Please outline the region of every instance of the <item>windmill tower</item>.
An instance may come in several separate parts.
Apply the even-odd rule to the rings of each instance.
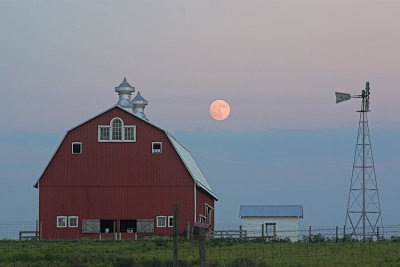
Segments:
[[[362,98],[361,109],[356,112],[360,112],[358,134],[354,157],[352,174],[346,213],[345,226],[351,228],[351,236],[364,239],[369,238],[378,237],[383,235],[383,226],[381,210],[377,184],[373,156],[368,121],[367,113],[370,112],[369,107],[370,89],[368,81],[361,95],[355,95],[353,96],[349,94],[336,92],[336,104],[354,98]]]

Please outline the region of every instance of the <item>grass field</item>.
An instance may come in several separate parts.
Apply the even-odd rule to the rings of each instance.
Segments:
[[[207,242],[207,266],[400,266],[400,242],[390,241],[368,242],[329,242],[307,243],[241,241],[233,240],[216,240]],[[71,241],[12,241],[6,240],[0,241],[0,266],[172,266],[172,242],[168,240],[156,240],[124,241],[91,240]],[[185,242],[181,241],[179,245],[179,254],[180,266],[199,266],[198,241]]]

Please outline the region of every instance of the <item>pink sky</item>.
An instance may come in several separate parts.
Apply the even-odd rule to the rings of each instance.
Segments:
[[[114,89],[125,76],[149,102],[146,113],[150,120],[171,131],[198,128],[214,130],[228,129],[238,131],[278,128],[317,128],[353,126],[357,119],[358,101],[336,105],[334,95],[335,90],[358,94],[366,82],[370,80],[372,95],[370,121],[388,121],[393,125],[399,125],[398,108],[400,66],[400,15],[400,1],[228,1],[138,1],[28,1],[0,1],[0,82],[0,122],[6,130],[20,129],[31,131],[64,131],[115,104],[118,100]],[[210,118],[208,111],[209,104],[216,99],[224,99],[231,104],[231,114],[227,121],[217,122]]]

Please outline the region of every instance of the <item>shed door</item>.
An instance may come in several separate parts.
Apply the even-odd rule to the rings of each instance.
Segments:
[[[140,233],[154,233],[154,219],[138,219],[137,222],[137,232]]]
[[[86,219],[82,220],[82,233],[100,233],[100,220],[96,219]]]

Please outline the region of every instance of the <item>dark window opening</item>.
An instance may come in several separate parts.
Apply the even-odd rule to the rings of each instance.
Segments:
[[[116,220],[100,220],[100,227],[101,233],[114,233],[115,230],[116,232]]]
[[[120,220],[120,232],[125,233],[133,233],[137,232],[136,221],[137,220]]]
[[[168,216],[168,227],[174,227],[174,222],[173,218],[175,217],[172,216]]]
[[[72,146],[72,153],[75,154],[81,154],[82,152],[82,144],[80,143],[73,143]]]

